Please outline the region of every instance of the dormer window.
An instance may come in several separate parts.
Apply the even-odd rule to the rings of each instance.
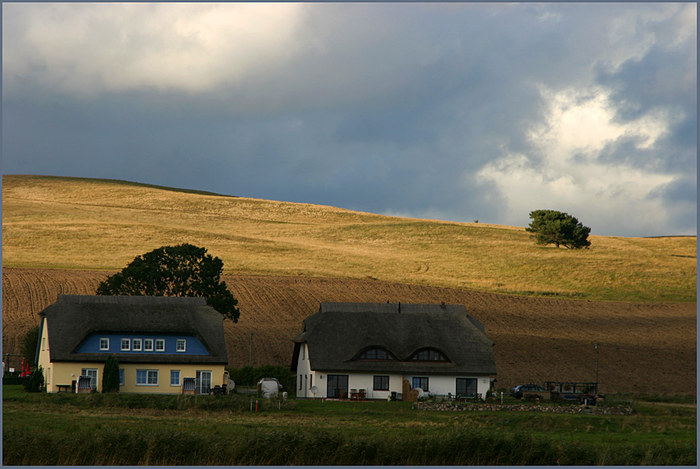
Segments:
[[[156,339],[155,344],[156,351],[161,352],[165,351],[165,340],[163,339]]]
[[[135,351],[141,351],[142,349],[142,339],[140,338],[134,338],[132,342],[132,350]]]
[[[153,339],[144,339],[143,346],[143,350],[146,351],[153,351]]]
[[[130,351],[131,349],[131,340],[128,338],[122,338],[121,341],[121,351]]]
[[[100,352],[101,351],[108,351],[109,349],[109,338],[100,338],[99,345]]]
[[[186,339],[177,339],[176,342],[176,351],[179,352],[185,352],[186,350]]]
[[[417,351],[411,356],[410,360],[417,361],[430,361],[449,362],[448,358],[440,351],[432,348],[426,348]]]
[[[379,347],[373,347],[362,352],[355,360],[395,360],[396,358],[387,350],[383,348]]]

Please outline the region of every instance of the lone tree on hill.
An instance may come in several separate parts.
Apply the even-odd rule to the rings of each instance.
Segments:
[[[572,249],[588,248],[591,243],[587,239],[590,232],[590,228],[583,225],[574,217],[566,213],[553,210],[534,210],[529,215],[532,221],[526,231],[532,232],[537,244],[543,245],[550,244],[554,244],[558,247],[561,245],[567,248]]]
[[[188,244],[174,246],[164,246],[137,257],[120,272],[109,277],[99,285],[96,295],[129,295],[205,297],[209,305],[226,317],[237,323],[240,313],[236,306],[238,302],[227,288],[226,283],[220,280],[223,264],[221,260],[206,253],[207,249]]]

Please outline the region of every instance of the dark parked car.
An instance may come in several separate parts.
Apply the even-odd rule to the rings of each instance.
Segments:
[[[525,397],[535,399],[533,398],[538,398],[542,399],[546,390],[543,386],[538,385],[534,384],[528,384],[524,385],[520,385],[516,386],[511,390],[510,395],[518,399]]]

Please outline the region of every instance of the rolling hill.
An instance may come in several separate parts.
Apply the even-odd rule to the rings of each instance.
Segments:
[[[230,361],[234,367],[249,364],[249,335],[253,332],[253,364],[289,364],[292,340],[304,317],[316,311],[320,301],[361,301],[444,302],[465,304],[470,314],[483,322],[495,344],[500,387],[527,381],[593,379],[594,342],[600,342],[600,386],[605,391],[696,393],[696,238],[622,238],[591,236],[592,249],[579,251],[536,246],[523,228],[389,217],[329,207],[242,198],[116,181],[32,176],[3,176],[3,342],[5,353],[18,350],[18,338],[38,320],[37,313],[60,293],[92,294],[100,281],[139,255],[162,245],[188,242],[202,246],[225,262],[225,279],[241,304],[241,322],[225,324]]]

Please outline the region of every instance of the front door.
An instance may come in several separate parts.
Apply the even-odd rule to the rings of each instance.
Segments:
[[[91,387],[94,390],[98,389],[97,388],[97,369],[95,368],[83,368],[81,371],[81,376],[86,376],[90,377],[90,381]]]
[[[327,398],[347,398],[348,392],[348,375],[327,375]]]
[[[196,394],[209,394],[210,392],[212,380],[212,372],[209,370],[196,370]]]

